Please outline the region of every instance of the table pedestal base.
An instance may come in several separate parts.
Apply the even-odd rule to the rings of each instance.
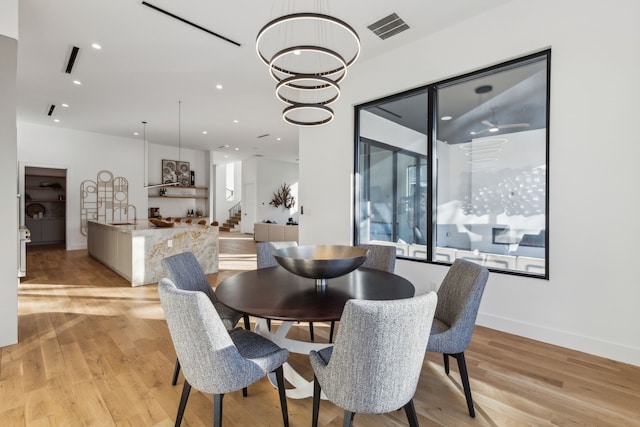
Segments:
[[[270,340],[281,347],[286,349],[290,352],[301,354],[308,355],[311,350],[320,350],[333,345],[329,343],[315,343],[295,340],[286,337],[294,322],[289,321],[283,321],[274,334],[268,329],[266,319],[261,318],[257,318],[256,323],[255,332]],[[292,368],[288,362],[283,365],[284,377],[293,387],[286,390],[286,394],[288,398],[299,399],[313,396],[313,381],[308,381]],[[274,373],[269,373],[269,381],[276,387],[276,379]],[[326,399],[323,391],[321,398]]]

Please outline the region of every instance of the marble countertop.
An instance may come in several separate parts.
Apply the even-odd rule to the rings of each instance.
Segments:
[[[103,226],[112,227],[119,230],[132,232],[145,231],[152,231],[156,230],[161,231],[174,230],[201,229],[208,226],[195,224],[175,223],[173,227],[157,227],[147,220],[127,221],[120,222],[116,221],[89,221]]]

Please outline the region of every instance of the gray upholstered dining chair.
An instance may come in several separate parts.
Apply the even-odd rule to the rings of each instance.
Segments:
[[[361,266],[362,267],[374,269],[393,273],[395,269],[396,253],[396,248],[393,246],[370,244],[361,244],[357,246],[367,249],[369,251],[366,260]],[[335,321],[332,321],[330,327],[329,342],[332,344],[335,327]]]
[[[455,259],[437,292],[438,302],[429,340],[425,350],[429,351],[443,353],[445,373],[449,375],[449,356],[455,357],[457,361],[470,416],[475,418],[475,414],[464,353],[468,346],[472,336],[479,307],[489,273],[487,268],[467,260]]]
[[[310,353],[310,360],[314,373],[314,389],[312,426],[317,427],[321,390],[329,401],[344,409],[344,426],[351,426],[355,413],[381,414],[404,407],[411,426],[419,426],[413,400],[425,356],[424,345],[428,340],[438,296],[433,292],[412,298],[380,301],[351,299],[346,303],[334,346]]]
[[[288,415],[282,364],[288,360],[288,351],[281,348],[269,340],[249,330],[238,328],[228,331],[222,321],[217,311],[203,292],[179,290],[170,279],[163,278],[158,285],[158,292],[175,350],[183,368],[185,380],[177,415],[175,426],[180,426],[191,387],[206,393],[213,394],[214,427],[222,426],[222,402],[224,394],[243,389],[271,372],[275,372],[277,380],[284,426],[288,427]]]
[[[223,323],[227,329],[231,329],[235,327],[240,318],[242,318],[242,314],[235,311],[225,306],[217,299],[216,295],[198,261],[192,252],[187,252],[163,258],[162,263],[165,274],[180,290],[200,291],[206,294],[218,313]],[[178,358],[176,362],[172,381],[172,385],[176,385],[180,370],[180,362]],[[246,320],[245,322],[245,329],[249,329]]]
[[[370,250],[366,260],[361,266],[362,267],[370,268],[389,272],[393,273],[395,269],[396,255],[396,246],[371,244],[361,244],[357,246]]]
[[[256,243],[257,265],[257,269],[275,267],[279,265],[274,256],[274,252],[278,249],[290,247],[299,245],[296,241],[283,241],[279,242],[260,242]],[[309,322],[310,337],[313,342],[314,339],[313,322]],[[267,319],[267,324],[270,330],[270,319]]]

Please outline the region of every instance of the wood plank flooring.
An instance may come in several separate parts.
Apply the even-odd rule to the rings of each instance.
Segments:
[[[88,256],[86,251],[66,251],[61,247],[42,246],[28,248],[28,275],[19,286],[19,344],[0,349],[0,426],[173,426],[183,380],[175,387],[170,384],[175,355],[154,285],[132,288],[121,277]],[[468,415],[456,364],[452,363],[451,376],[444,375],[441,354],[427,354],[414,402],[421,426],[640,426],[640,368],[534,341],[481,327],[477,327],[466,355],[476,410],[475,420]],[[224,396],[224,426],[282,426],[277,393],[265,379],[250,387],[247,399],[239,392]],[[213,285],[238,272],[255,268],[255,246],[251,237],[237,233],[222,233],[220,243],[220,272],[208,276]],[[182,426],[207,426],[212,424],[212,397],[193,390]],[[354,426],[407,426],[404,410],[383,415],[356,415]],[[311,398],[298,400],[287,399],[291,426],[308,426],[311,422]],[[342,410],[327,401],[321,403],[320,426],[342,426]],[[313,377],[306,356],[292,355],[290,362],[308,378]],[[328,324],[314,324],[317,340],[327,340]],[[309,336],[306,327],[301,325],[293,330],[304,339]]]

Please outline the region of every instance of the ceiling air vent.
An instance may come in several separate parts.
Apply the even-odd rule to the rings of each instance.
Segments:
[[[257,136],[258,139],[270,136],[270,134],[265,134]]]
[[[47,116],[52,116],[54,111],[56,107],[54,104],[50,104],[48,107],[47,112]]]
[[[383,40],[395,35],[410,28],[396,13],[394,13],[368,26],[368,28]]]

